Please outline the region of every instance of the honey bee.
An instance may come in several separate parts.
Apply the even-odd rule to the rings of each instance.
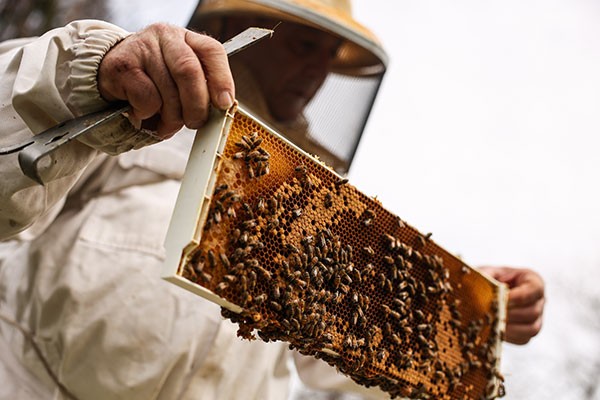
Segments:
[[[333,204],[333,201],[332,196],[330,192],[328,192],[325,194],[324,201],[324,205],[326,208],[330,208]]]
[[[218,186],[215,189],[214,193],[215,195],[223,191],[228,189],[228,185],[226,184],[222,184]]]
[[[215,223],[220,223],[222,219],[221,212],[218,210],[214,210],[213,215],[213,219]]]
[[[417,334],[417,341],[422,345],[426,347],[429,347],[429,343],[428,341],[423,335],[419,334],[418,336]]]
[[[185,272],[187,272],[193,281],[194,280],[197,278],[197,275],[193,266],[189,264],[188,263],[185,267]]]
[[[425,316],[423,312],[420,310],[414,310],[414,314],[418,320],[423,321],[425,320]]]
[[[350,260],[353,258],[353,250],[352,246],[348,244],[347,246],[346,244],[346,252],[349,260]],[[347,264],[348,260],[345,261]]]
[[[243,142],[245,142],[249,148],[251,148],[255,147],[254,143],[258,135],[256,132],[252,132],[250,135],[250,136],[243,135],[242,138]]]
[[[231,206],[227,208],[227,215],[228,217],[233,219],[236,218],[236,214],[235,209]]]
[[[387,353],[385,349],[383,349],[378,352],[376,358],[378,362],[383,362],[387,355]]]
[[[397,307],[404,308],[406,307],[406,305],[403,301],[398,298],[394,298],[392,301]]]
[[[341,283],[339,289],[345,294],[349,293],[350,289],[351,288],[347,285],[342,283],[342,285]]]
[[[253,142],[252,147],[255,148],[259,146],[263,142],[263,138],[255,136],[254,136],[255,138]],[[257,134],[256,131],[254,134],[258,135]]]
[[[387,233],[383,235],[388,244],[388,249],[393,251],[396,247],[397,239],[393,236]]]
[[[256,220],[254,219],[251,219],[244,221],[242,224],[245,229],[251,229],[255,227],[256,227]]]
[[[230,261],[229,260],[225,253],[220,253],[219,256],[222,264],[228,269],[231,267]]]
[[[257,281],[257,276],[255,272],[253,271],[249,271],[248,274],[248,287],[251,291],[255,286]]]
[[[260,154],[257,150],[256,150],[252,150],[254,151],[251,151],[246,154],[246,158],[244,158],[248,161],[250,160],[254,160],[261,155]]]
[[[290,325],[292,329],[296,331],[300,331],[301,327],[301,326],[298,320],[294,318],[293,317],[290,321]]]
[[[307,284],[307,282],[303,280],[299,279],[296,279],[294,282],[295,284],[301,288],[306,288]]]
[[[438,288],[432,286],[428,286],[427,289],[427,293],[434,294],[438,293],[439,292]]]
[[[268,198],[268,206],[271,213],[275,213],[278,208],[278,201],[276,197],[275,196]]]
[[[334,277],[333,283],[333,287],[336,289],[338,289],[341,283],[341,276],[338,274],[337,273]]]
[[[213,268],[217,267],[216,266],[216,258],[213,250],[208,250],[207,254],[210,267]]]
[[[350,276],[344,271],[343,270],[340,274],[342,275],[343,282],[349,285],[351,285],[353,282]]]
[[[259,305],[260,305],[266,301],[268,297],[265,293],[259,295],[254,298],[254,304]]]
[[[270,153],[263,148],[261,147],[257,148],[257,149],[261,155],[262,158],[260,159],[265,161],[269,159],[270,159]]]
[[[265,201],[262,197],[258,199],[256,207],[257,212],[260,214],[264,213],[265,209]]]
[[[383,333],[387,336],[391,336],[394,333],[390,322],[386,321],[384,324],[383,331],[382,329]],[[386,315],[387,317],[387,312]],[[383,308],[383,305],[382,306]]]
[[[334,183],[338,187],[347,183],[348,183],[348,179],[346,178],[342,178],[344,179],[340,179]]]
[[[295,167],[295,171],[299,173],[306,173],[307,171],[307,167],[303,164],[301,164]]]
[[[498,368],[494,367],[492,370],[492,374],[498,379],[502,381],[506,380]]]
[[[287,242],[286,247],[289,252],[299,254],[300,252],[300,251],[297,247],[290,243],[288,243]]]
[[[274,286],[272,289],[272,298],[276,300],[278,300],[281,296],[281,292],[279,286]]]
[[[256,267],[265,277],[266,278],[270,280],[272,278],[272,274],[267,270],[263,267],[259,265],[256,266]]]
[[[426,394],[426,390],[425,386],[421,383],[414,388],[413,387],[409,395],[410,399],[423,399]]]
[[[247,141],[244,140],[240,142],[236,142],[235,145],[242,149],[247,151],[252,149],[251,148],[250,146],[249,146]],[[241,138],[243,139],[246,137],[244,136]]]
[[[441,380],[442,380],[446,377],[445,376],[444,372],[440,370],[436,370],[434,373],[435,378]]]
[[[220,293],[229,287],[229,284],[226,282],[222,282],[218,284],[215,289],[215,292]]]
[[[462,314],[458,309],[454,308],[451,309],[451,314],[453,318],[458,320],[462,320]]]
[[[393,333],[389,336],[391,337],[393,342],[397,345],[401,345],[403,343],[399,336],[397,334]]]
[[[414,249],[413,254],[414,260],[417,262],[421,262],[423,260],[423,256],[419,251],[415,250]]]

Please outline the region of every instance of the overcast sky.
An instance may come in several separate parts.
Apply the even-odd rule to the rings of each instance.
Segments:
[[[595,363],[600,363],[600,311],[589,308],[593,299],[600,305],[600,294],[596,282],[600,276],[600,112],[600,2],[589,0],[498,1],[488,0],[355,0],[355,16],[379,35],[392,60],[349,177],[353,183],[367,194],[377,195],[386,207],[423,232],[433,232],[433,239],[471,264],[528,266],[541,272],[547,283],[548,301],[545,325],[540,336],[524,347],[506,345],[502,368],[507,378],[508,400],[539,399],[582,400],[585,381]],[[176,9],[170,2],[147,1],[115,2],[123,25],[133,29],[155,21],[163,20],[183,24],[196,0],[178,1]],[[592,399],[600,400],[600,391]]]

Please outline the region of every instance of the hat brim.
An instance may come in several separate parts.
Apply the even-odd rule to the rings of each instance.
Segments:
[[[340,74],[356,76],[367,76],[384,74],[388,60],[387,55],[372,32],[342,12],[334,8],[312,0],[275,1],[269,0],[228,0],[222,1],[201,2],[195,11],[188,25],[190,28],[207,30],[209,32],[217,32],[221,20],[226,17],[247,16],[253,15],[271,18],[275,21],[287,21],[302,24],[326,31],[344,39],[333,62],[333,71]]]

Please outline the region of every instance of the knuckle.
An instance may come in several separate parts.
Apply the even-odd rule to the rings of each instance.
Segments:
[[[226,58],[226,53],[224,48],[222,44],[217,40],[207,35],[197,33],[190,31],[186,31],[186,39],[194,38],[199,44],[201,48],[203,55],[207,57],[222,57]]]
[[[183,79],[187,80],[197,78],[199,77],[199,65],[198,60],[191,56],[182,56],[173,68],[171,72],[175,80]]]
[[[146,28],[147,30],[156,34],[161,35],[171,31],[175,28],[174,27],[166,23],[162,22],[157,22],[150,25]]]
[[[208,36],[204,36],[205,42],[206,51],[210,54],[216,56],[221,56],[225,57],[227,55],[223,46],[220,42],[213,38]]]

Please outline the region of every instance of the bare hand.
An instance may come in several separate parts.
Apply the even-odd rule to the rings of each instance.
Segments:
[[[509,286],[508,311],[507,316],[506,341],[515,344],[525,344],[541,330],[543,310],[545,301],[544,294],[544,282],[539,274],[529,269],[522,268],[500,267],[482,267],[481,270],[490,275],[499,281],[505,283]]]
[[[207,36],[195,33],[186,29],[165,24],[154,24],[126,38],[111,49],[102,59],[98,73],[98,86],[101,96],[108,101],[125,100],[132,106],[134,119],[144,120],[157,115],[158,122],[156,129],[159,137],[167,138],[180,129],[184,125],[192,129],[200,128],[207,121],[210,102],[221,110],[231,106],[235,97],[233,80],[224,48],[219,42]]]

